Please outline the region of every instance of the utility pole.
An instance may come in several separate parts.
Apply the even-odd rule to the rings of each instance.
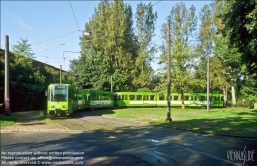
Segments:
[[[112,56],[111,54],[110,61],[110,66],[111,64],[110,69],[111,73],[110,80],[111,88],[111,92],[113,92],[113,82],[112,78],[113,72],[112,60]]]
[[[111,92],[113,92],[113,86],[112,77],[112,73],[111,75]]]
[[[228,101],[227,103],[228,98],[227,94],[228,96],[228,82],[226,80],[226,85],[225,89],[226,87],[225,94],[225,105],[227,108],[228,104],[227,106]]]
[[[5,114],[8,115],[10,114],[10,103],[9,88],[9,36],[6,35],[5,38],[5,43],[6,41],[5,48]]]
[[[62,71],[61,73],[62,69],[62,65],[60,65],[60,84],[62,84]]]
[[[170,62],[170,20],[168,20],[168,43],[167,41],[168,49],[168,66],[167,71],[168,69],[167,74],[168,74],[167,83],[167,116],[166,121],[171,122],[172,122],[172,120],[170,116],[170,87],[171,83],[170,78],[171,71]]]
[[[209,54],[207,57],[207,112],[211,111],[210,110],[210,103],[208,102],[210,102],[209,98],[210,100],[209,95],[209,82],[210,78],[209,73]]]

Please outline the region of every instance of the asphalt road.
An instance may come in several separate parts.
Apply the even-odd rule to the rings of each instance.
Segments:
[[[31,161],[23,165],[33,164],[39,161],[36,165],[64,165],[59,161],[68,161],[71,163],[65,163],[72,165],[120,165],[154,165],[158,166],[167,165],[205,165],[210,166],[215,165],[248,165],[250,166],[257,165],[257,139],[250,139],[210,135],[176,130],[169,128],[164,128],[143,123],[127,121],[103,116],[96,111],[91,111],[87,112],[81,112],[70,118],[59,118],[55,119],[59,124],[71,131],[77,131],[77,133],[39,133],[35,132],[13,133],[1,133],[1,155],[2,161],[14,161],[14,159],[6,159],[9,157],[20,156],[19,161]],[[9,152],[42,152],[44,153],[27,155],[25,154],[5,154]],[[43,163],[44,161],[50,162],[52,163]],[[55,152],[55,154],[50,154],[50,152]],[[26,160],[27,156],[31,160]],[[3,165],[6,163],[0,163]]]
[[[151,164],[135,156],[129,154],[114,146],[109,144],[103,139],[98,139],[96,134],[83,132],[84,133],[34,133],[25,132],[21,133],[1,133],[1,165],[60,165],[87,165],[91,166],[122,165],[129,165],[150,166]],[[18,159],[13,159],[10,157],[21,157]],[[61,161],[68,161],[65,163],[61,163]],[[51,151],[54,154],[50,154]],[[58,157],[60,158],[53,158]]]

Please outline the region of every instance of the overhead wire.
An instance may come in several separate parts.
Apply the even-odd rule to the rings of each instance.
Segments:
[[[74,17],[75,21],[77,25],[78,31],[80,31],[76,18],[71,4],[70,0],[69,1],[69,3]]]
[[[43,41],[37,43],[31,44],[34,45],[46,42],[52,40],[62,37],[75,33],[81,31],[79,30],[77,31],[76,31],[66,34],[56,37]]]
[[[153,5],[154,6],[160,2],[162,0],[160,0]]]
[[[69,3],[74,17],[78,30],[79,31],[76,31],[66,34],[59,36],[46,40],[32,44],[33,45],[34,45],[46,42],[52,40],[62,37],[75,33],[81,31],[79,28],[75,15],[71,4],[70,0],[69,1]]]
[[[75,19],[78,30],[78,31],[71,32],[63,35],[59,36],[46,40],[32,44],[30,45],[33,46],[34,45],[43,43],[49,41],[59,38],[72,34],[77,32],[81,31],[79,28],[75,15],[71,4],[70,1],[71,0],[69,0],[70,6],[73,13],[74,19]],[[159,3],[161,0],[160,0],[153,5],[153,6]],[[158,26],[154,28],[160,27],[162,26]]]

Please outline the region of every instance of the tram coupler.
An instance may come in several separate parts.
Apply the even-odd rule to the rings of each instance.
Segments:
[[[60,116],[61,113],[61,109],[55,109],[55,116]]]

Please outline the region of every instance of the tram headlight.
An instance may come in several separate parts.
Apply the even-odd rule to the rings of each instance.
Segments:
[[[67,106],[63,106],[64,110],[66,107]]]
[[[51,108],[54,109],[56,107],[52,105]]]

